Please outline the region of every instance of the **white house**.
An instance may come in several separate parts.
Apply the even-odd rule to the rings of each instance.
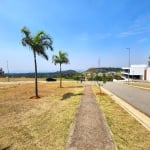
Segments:
[[[147,70],[147,80],[150,81],[150,67],[148,67]]]
[[[123,72],[122,73],[123,77],[128,78],[129,76],[130,79],[134,79],[145,80],[150,81],[150,69],[147,65],[143,64],[139,64],[141,65],[131,65],[130,68],[123,68]]]

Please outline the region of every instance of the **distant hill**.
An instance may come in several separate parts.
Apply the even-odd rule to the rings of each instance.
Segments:
[[[32,78],[33,77],[34,79],[35,75],[34,73],[15,73],[7,74],[6,72],[5,76],[18,77],[23,77]],[[38,78],[41,78],[46,77],[44,78],[50,77],[55,78],[59,76],[59,71],[55,72],[52,72],[38,73]],[[62,71],[62,76],[71,76],[78,73],[77,71],[73,70],[65,70],[67,71]]]
[[[122,68],[108,67],[104,67],[100,68],[90,68],[84,72],[96,73],[101,72],[101,73],[114,72],[118,72],[122,71]]]
[[[73,75],[79,73],[77,71],[73,70],[65,70],[67,71],[62,71],[62,76],[65,77],[69,77]],[[49,73],[49,76],[52,77],[59,77],[60,73],[58,70],[57,72]]]

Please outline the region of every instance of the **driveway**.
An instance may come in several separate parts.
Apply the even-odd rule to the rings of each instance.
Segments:
[[[137,109],[150,117],[150,92],[149,90],[141,89],[127,85],[122,83],[114,82],[107,82],[107,83],[103,85],[103,87],[116,95],[125,101],[130,104]]]

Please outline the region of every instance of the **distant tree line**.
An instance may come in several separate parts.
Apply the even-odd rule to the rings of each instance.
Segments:
[[[66,71],[62,71],[62,77],[68,79],[70,79],[79,80],[79,76],[80,77],[82,73],[77,72],[77,71],[72,70],[68,70]],[[11,74],[6,73],[5,76],[6,77],[13,77],[17,78],[22,77],[31,78],[35,78],[35,74],[33,73],[9,73]],[[47,73],[49,72],[43,73],[38,73],[37,77],[40,78],[49,78],[47,77],[56,78],[60,78],[60,73],[58,70],[57,72]]]
[[[115,74],[113,75],[105,74],[105,73],[101,75],[103,76],[98,76],[98,75],[88,78],[88,80],[93,81],[105,81],[103,82],[109,81],[113,81],[113,79],[120,80],[122,80],[123,79],[120,74]]]
[[[102,72],[100,73],[114,72],[118,72],[122,71],[122,68],[110,67],[103,67],[99,68],[90,68],[85,72],[90,72],[97,73]]]
[[[94,81],[102,81],[104,77],[108,81],[113,81],[111,80],[115,79],[119,80],[122,79],[121,76],[119,67],[118,69],[115,69],[117,68],[113,69],[113,68],[109,69],[111,68],[105,68],[105,72],[107,69],[107,73],[102,73],[102,75],[97,75],[99,74],[93,75],[92,75],[88,78],[87,79],[87,80]],[[65,71],[61,71],[63,72],[61,74],[62,78],[68,79],[79,80],[82,79],[80,78],[85,79],[85,73],[83,72],[78,72],[74,70],[67,70]],[[35,74],[33,73],[13,73],[9,74],[5,73],[5,77],[13,77],[18,78],[16,77],[20,78],[18,77],[34,78],[35,76]],[[60,78],[60,73],[58,70],[57,72],[53,72],[49,73],[49,72],[42,73],[38,73],[37,77],[40,78],[45,78],[45,79],[49,77],[52,78]],[[118,70],[116,71],[119,73],[112,74],[107,74],[108,71],[109,73],[111,69],[112,71],[116,70],[114,69]],[[89,68],[88,70],[90,70]],[[117,71],[119,70],[119,72]]]

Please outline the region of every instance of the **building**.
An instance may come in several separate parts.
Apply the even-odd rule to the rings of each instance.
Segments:
[[[0,68],[0,76],[4,76],[4,72],[2,68]]]
[[[126,67],[127,68],[121,68],[123,69],[122,76],[127,79],[129,76],[129,79],[133,79],[142,80],[150,81],[150,67],[146,66],[148,65],[142,64],[140,65],[131,65],[130,68]]]

